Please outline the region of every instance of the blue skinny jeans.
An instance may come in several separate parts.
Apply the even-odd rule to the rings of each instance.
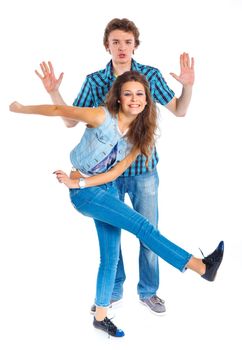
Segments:
[[[116,182],[112,182],[99,186],[81,189],[70,189],[70,195],[71,201],[76,210],[86,216],[93,218],[96,222],[110,225],[114,227],[112,234],[109,227],[106,235],[99,236],[100,250],[100,264],[97,279],[95,304],[99,306],[106,307],[110,304],[111,297],[114,285],[120,249],[120,228],[132,233],[152,251],[172,266],[183,272],[192,255],[183,249],[173,243],[166,238],[143,216],[118,199],[118,192]],[[117,237],[112,236],[117,235]]]

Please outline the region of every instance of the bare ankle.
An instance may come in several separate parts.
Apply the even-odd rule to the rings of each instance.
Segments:
[[[197,259],[199,258],[192,257],[189,262],[188,261],[187,268],[188,268],[201,275],[203,275],[205,273],[206,267],[202,260],[203,259]]]

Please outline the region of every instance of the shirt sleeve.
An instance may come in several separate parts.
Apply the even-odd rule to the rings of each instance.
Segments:
[[[160,71],[158,70],[157,70],[153,84],[154,88],[154,97],[155,101],[163,105],[165,105],[171,101],[175,95],[174,91],[168,86]]]
[[[92,90],[89,78],[87,76],[82,86],[78,95],[74,101],[73,104],[73,106],[84,107],[93,107],[94,105],[92,94]]]

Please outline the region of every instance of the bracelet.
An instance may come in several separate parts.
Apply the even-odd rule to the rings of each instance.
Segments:
[[[80,178],[79,182],[79,186],[81,190],[82,189],[85,188],[86,184],[86,180],[84,178]]]

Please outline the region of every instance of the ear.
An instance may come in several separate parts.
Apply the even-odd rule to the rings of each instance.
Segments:
[[[111,54],[108,44],[104,46],[106,47],[105,48],[108,53]]]

